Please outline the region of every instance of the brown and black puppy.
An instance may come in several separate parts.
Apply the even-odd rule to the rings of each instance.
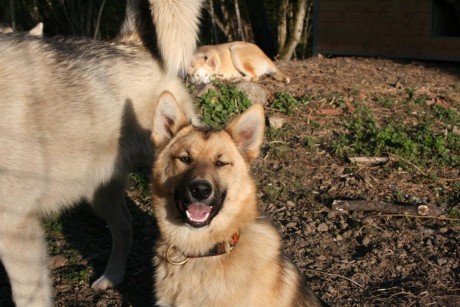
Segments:
[[[228,125],[225,130],[212,130],[196,127],[190,124],[170,93],[165,92],[161,97],[154,116],[153,138],[158,155],[153,170],[153,205],[160,232],[160,238],[157,243],[155,262],[156,268],[155,283],[158,306],[318,306],[322,304],[309,289],[295,265],[281,255],[282,239],[271,223],[260,217],[255,182],[251,175],[251,162],[258,156],[264,133],[264,113],[262,105],[254,105]]]

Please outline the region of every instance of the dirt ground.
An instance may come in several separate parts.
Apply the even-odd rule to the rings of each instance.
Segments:
[[[259,186],[262,211],[272,219],[282,234],[285,246],[284,252],[300,267],[313,291],[331,306],[460,306],[460,223],[446,214],[460,205],[460,196],[454,186],[460,183],[460,168],[445,166],[439,168],[435,165],[423,169],[415,167],[410,171],[398,167],[393,156],[388,163],[376,165],[356,165],[336,155],[329,145],[342,129],[342,124],[348,114],[354,111],[353,104],[358,103],[369,107],[380,120],[391,117],[404,120],[409,112],[421,112],[427,106],[405,105],[408,96],[423,97],[424,104],[439,104],[458,113],[460,109],[460,68],[459,64],[385,60],[364,58],[317,58],[278,64],[280,68],[291,76],[292,82],[288,86],[266,78],[259,83],[271,94],[266,108],[268,116],[283,118],[287,124],[277,135],[265,141],[262,155],[254,165],[254,172]],[[102,272],[110,250],[110,237],[107,227],[83,205],[47,225],[52,263],[52,274],[57,306],[153,306],[153,288],[152,251],[157,233],[154,219],[149,208],[150,199],[144,187],[134,184],[128,193],[130,209],[134,216],[134,240],[124,283],[106,293],[95,293],[88,287]],[[388,205],[415,207],[423,203],[446,213],[436,217],[424,218],[371,211],[338,211],[333,208],[333,202],[338,200],[382,201]],[[287,92],[297,99],[309,101],[288,115],[279,112],[269,105],[276,92]],[[0,270],[0,306],[11,306],[9,285],[5,273]],[[395,102],[393,106],[378,103],[385,99]],[[426,174],[436,171],[435,179]]]

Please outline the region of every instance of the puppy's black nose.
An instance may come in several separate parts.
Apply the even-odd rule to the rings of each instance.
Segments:
[[[209,198],[211,196],[212,192],[212,187],[210,183],[204,180],[195,180],[190,183],[188,187],[191,196],[195,199],[199,201],[205,200]]]

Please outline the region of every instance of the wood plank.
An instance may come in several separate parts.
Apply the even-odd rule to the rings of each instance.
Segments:
[[[460,38],[447,39],[432,36],[432,23],[431,0],[318,0],[315,18],[315,51],[320,53],[396,57],[435,59],[444,59],[460,61]]]
[[[460,38],[454,39],[443,39],[408,36],[400,36],[396,37],[391,35],[358,35],[347,33],[349,34],[337,35],[330,35],[319,39],[318,44],[319,48],[324,48],[326,45],[330,47],[335,45],[339,48],[344,45],[360,47],[361,50],[370,47],[387,47],[402,48],[406,46],[427,46],[431,48],[455,48],[455,46],[460,47],[460,42]],[[460,48],[456,51],[460,54]]]
[[[356,42],[356,44],[362,44],[377,45],[386,44],[397,45],[401,43],[412,42],[412,43],[426,40],[430,38],[422,34],[417,36],[412,34],[399,35],[395,35],[391,33],[375,33],[371,32],[367,33],[345,32],[341,32],[337,31],[333,32],[322,32],[318,29],[318,43],[321,44],[325,42],[333,42],[339,45],[341,44],[345,44],[348,42]]]
[[[397,36],[389,34],[377,34],[371,33],[368,35],[357,35],[354,33],[331,33],[328,35],[323,35],[319,37],[319,43],[322,44],[326,42],[340,44],[346,44],[352,42],[355,44],[380,45],[384,44],[385,45],[413,44],[424,43],[432,43],[436,42],[436,44],[441,45],[447,44],[448,45],[456,45],[460,38],[451,38],[453,39],[443,38],[425,37],[410,35],[401,35]]]
[[[421,21],[424,23],[431,22],[431,14],[428,12],[402,11],[380,12],[371,12],[365,13],[354,11],[337,11],[319,12],[318,17],[318,24],[321,25],[338,22],[361,23],[369,23],[369,22],[382,24],[395,23],[417,22]]]
[[[417,23],[409,22],[402,24],[391,24],[369,23],[356,23],[352,24],[348,23],[336,22],[338,23],[322,25],[318,27],[317,33],[320,37],[333,35],[338,36],[350,34],[355,35],[392,35],[396,37],[399,36],[407,36],[411,35],[414,36],[429,37],[431,34],[431,25],[419,22]]]
[[[376,11],[409,10],[420,11],[428,12],[431,11],[431,0],[318,0],[318,12],[325,11],[359,11],[363,12]]]
[[[433,39],[429,41],[414,41],[408,40],[396,45],[386,44],[383,42],[379,45],[366,45],[361,42],[350,42],[346,44],[339,45],[335,43],[324,43],[318,50],[319,53],[341,55],[374,56],[401,57],[412,58],[437,59],[460,61],[460,39],[456,40],[443,39],[443,40]]]

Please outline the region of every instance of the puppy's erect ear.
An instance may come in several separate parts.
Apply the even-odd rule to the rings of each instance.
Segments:
[[[161,147],[167,144],[176,133],[183,127],[188,124],[186,117],[175,98],[169,91],[164,91],[160,96],[154,113],[152,133],[152,139],[156,147]]]
[[[263,106],[259,104],[254,104],[238,117],[231,122],[227,127],[226,130],[231,136],[240,152],[248,163],[252,162],[258,155],[263,140],[265,125],[265,119]]]

